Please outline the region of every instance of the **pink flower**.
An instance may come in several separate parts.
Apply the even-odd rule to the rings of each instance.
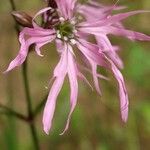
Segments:
[[[59,62],[54,70],[53,75],[53,79],[54,81],[50,91],[48,97],[44,110],[43,117],[43,121],[44,131],[48,134],[51,128],[56,104],[57,97],[61,89],[66,76],[68,76],[70,84],[70,110],[67,121],[66,126],[62,134],[68,129],[71,116],[74,110],[77,103],[78,89],[78,78],[84,80],[87,84],[91,86],[87,79],[81,72],[82,67],[77,61],[76,57],[76,53],[74,47],[77,47],[80,53],[83,60],[88,65],[83,68],[92,73],[95,88],[100,95],[101,92],[98,81],[98,77],[106,79],[105,77],[97,73],[97,67],[100,66],[104,67],[112,72],[118,83],[119,89],[120,103],[120,107],[122,119],[125,123],[127,121],[128,113],[128,96],[123,77],[119,69],[123,67],[122,62],[116,52],[117,48],[116,46],[112,46],[107,36],[109,34],[126,37],[133,40],[145,40],[149,41],[150,37],[141,33],[136,32],[128,30],[123,27],[121,23],[122,20],[130,16],[140,13],[147,12],[145,11],[134,11],[125,13],[121,13],[114,15],[111,14],[112,10],[121,9],[123,8],[114,6],[108,7],[103,6],[96,3],[89,4],[84,6],[77,4],[76,0],[55,0],[58,9],[54,8],[48,7],[41,10],[36,14],[33,20],[33,28],[24,28],[20,34],[19,39],[21,46],[19,53],[15,59],[11,62],[6,72],[10,71],[17,66],[20,66],[25,60],[28,54],[29,46],[34,43],[36,52],[39,56],[43,56],[41,53],[40,48],[44,45],[53,41],[55,41],[60,58]],[[35,23],[35,18],[44,13],[44,26],[41,27]],[[87,41],[89,36],[89,35],[94,35],[97,41],[97,45]],[[85,17],[85,21],[81,19],[80,20],[77,12],[80,12],[81,16]],[[92,5],[99,5],[96,7]]]

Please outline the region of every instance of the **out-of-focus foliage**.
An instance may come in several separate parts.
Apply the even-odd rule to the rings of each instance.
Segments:
[[[125,39],[112,38],[112,42],[121,46],[122,50],[119,52],[125,63],[125,67],[123,71],[126,80],[126,84],[128,89],[130,101],[129,119],[126,125],[123,125],[120,119],[118,98],[117,93],[117,86],[114,80],[111,77],[111,81],[101,81],[103,95],[102,97],[98,96],[96,92],[92,92],[81,80],[80,85],[80,90],[78,100],[78,105],[73,115],[70,127],[67,133],[63,136],[59,136],[65,124],[66,117],[69,110],[69,87],[66,80],[66,82],[58,99],[58,101],[52,130],[49,136],[45,135],[42,129],[42,122],[41,124],[42,112],[37,119],[36,124],[40,141],[41,150],[103,150],[149,150],[150,146],[150,75],[150,42],[132,42]],[[29,77],[33,103],[35,107],[37,104],[48,91],[45,87],[52,75],[52,71],[58,60],[58,56],[53,44],[43,47],[44,58],[39,58],[33,51],[29,57]],[[31,138],[26,124],[11,117],[0,114],[0,149],[5,150],[32,150]],[[10,14],[10,5],[8,0],[1,0],[0,11],[0,53],[0,72],[4,71],[10,60],[16,56],[19,46],[14,27],[14,21]],[[25,98],[21,74],[21,68],[18,68],[6,75],[0,74],[0,102],[22,113],[26,113]],[[129,28],[143,32],[150,35],[150,22],[149,18],[150,14],[142,14],[129,18],[125,23]],[[36,11],[45,6],[42,0],[28,0],[24,1],[20,0],[15,0],[18,10],[22,10],[34,15]],[[127,10],[138,9],[150,9],[150,0],[120,0],[119,4],[130,6]],[[107,4],[113,4],[115,1],[110,0],[100,1]]]

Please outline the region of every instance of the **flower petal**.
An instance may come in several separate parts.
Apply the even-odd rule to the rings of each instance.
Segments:
[[[68,54],[67,50],[68,52],[67,47],[67,45],[65,44],[63,48],[63,50],[61,54],[61,57],[59,62],[54,70],[54,77],[59,77],[61,75],[65,75],[67,70],[66,70],[68,63],[68,59],[67,52]]]
[[[37,36],[48,36],[54,34],[55,34],[55,30],[51,29],[44,29],[40,27],[38,28],[29,28],[25,27],[22,31],[21,33],[25,33],[23,35],[24,38],[24,35],[32,36],[36,37]]]
[[[119,70],[109,58],[108,61],[109,61],[111,65],[111,69],[114,75],[114,76],[116,79],[118,83],[119,87],[119,91],[120,103],[120,107],[122,119],[125,123],[126,122],[128,117],[128,107],[129,103],[128,100],[128,96],[124,81],[124,79],[120,71]]]
[[[116,24],[116,22],[119,22],[131,16],[141,13],[145,13],[150,12],[150,11],[142,10],[136,10],[138,11],[133,11],[124,13],[120,13],[109,17],[106,19],[101,20],[96,22],[91,23],[85,22],[79,24],[80,27],[97,27],[106,26],[114,24]]]
[[[43,117],[43,127],[46,134],[49,134],[49,131],[51,127],[52,123],[52,121],[55,109],[56,104],[56,100],[59,93],[62,87],[64,81],[64,77],[66,76],[59,76],[61,77],[57,77],[54,82],[49,94],[44,110]]]
[[[120,36],[123,36],[128,38],[132,40],[137,40],[146,41],[150,41],[150,36],[146,35],[142,33],[129,30],[121,28],[113,27],[109,27],[107,31],[109,35],[110,34],[116,35]]]
[[[41,43],[36,43],[35,49],[36,53],[40,56],[44,56],[41,54],[40,48],[48,43],[49,43],[55,39],[55,36],[46,36],[48,37],[44,37],[40,38],[43,39],[39,42]]]
[[[33,23],[34,28],[41,28],[35,23],[35,19],[40,15],[43,14],[47,11],[53,8],[50,7],[47,7],[42,9],[36,13],[32,20],[32,25]]]
[[[80,72],[78,70],[78,74],[79,78],[83,80],[84,82],[85,80],[85,82],[92,90],[93,92],[93,87],[92,86],[85,76]]]
[[[56,100],[59,93],[62,87],[64,80],[65,77],[67,72],[67,62],[68,64],[67,57],[67,50],[65,46],[64,49],[64,50],[62,54],[59,62],[56,67],[54,71],[54,77],[56,77],[56,78],[53,84],[48,97],[47,102],[44,109],[43,118],[43,127],[46,134],[48,134],[52,124],[52,121],[55,109],[56,104]]]
[[[70,108],[71,106],[67,121],[66,126],[64,130],[60,135],[64,134],[66,131],[68,129],[71,117],[72,114],[74,110],[77,103],[78,89],[78,83],[77,78],[76,65],[74,61],[74,60],[71,50],[72,52],[71,48],[72,49],[70,45],[68,45],[68,74],[70,85],[71,90],[70,101]]]
[[[115,10],[119,10],[127,8],[123,6],[118,6],[114,5],[110,6],[104,6],[96,2],[90,1],[85,5],[86,4],[82,5],[79,4],[78,6],[77,9],[81,14],[83,14],[87,21],[97,21],[102,19],[106,19],[110,14],[111,16],[112,11]]]
[[[39,48],[45,44],[52,41],[53,40],[55,36],[54,35],[50,35],[50,34],[46,36],[43,36],[43,34],[46,34],[42,31],[41,33],[39,30],[35,30],[34,33],[32,29],[30,30],[30,28],[26,28],[22,31],[21,32],[19,38],[20,44],[21,42],[21,47],[19,52],[16,58],[12,61],[11,62],[8,67],[7,69],[4,73],[8,72],[16,67],[21,65],[25,60],[27,56],[29,50],[29,46],[35,43],[36,45],[37,43],[36,50],[37,54],[41,55],[40,52]],[[30,37],[27,39],[26,40],[26,35]],[[31,35],[30,36],[30,31],[31,31]]]
[[[94,83],[96,90],[99,94],[99,95],[103,95],[102,94],[99,84],[97,73],[97,66],[94,62],[90,60],[91,65],[92,69],[92,74],[94,82]]]
[[[56,44],[56,48],[59,53],[61,53],[63,49],[64,45],[64,42],[63,44],[62,40],[56,38],[55,42]]]
[[[56,0],[57,5],[58,7],[58,11],[60,11],[60,13],[62,16],[63,17],[66,19],[71,19],[73,16],[73,14],[75,6],[76,0]]]
[[[96,38],[97,42],[99,46],[100,46],[102,51],[116,64],[119,68],[123,68],[123,63],[121,59],[120,59],[118,55],[114,49],[114,48],[110,42],[107,36],[103,34],[104,35],[96,36]]]
[[[104,56],[103,53],[99,52],[99,47],[96,45],[88,42],[82,39],[77,39],[80,41],[76,43],[76,44],[80,51],[84,54],[87,59],[90,58],[94,62],[99,65],[104,67],[108,67]]]

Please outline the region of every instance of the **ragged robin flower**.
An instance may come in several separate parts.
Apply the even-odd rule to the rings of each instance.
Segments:
[[[6,72],[7,72],[13,69],[17,66],[19,66],[25,61],[28,54],[30,45],[35,44],[35,51],[39,56],[43,56],[41,53],[40,48],[44,45],[53,41],[55,42],[60,59],[53,73],[53,83],[48,96],[43,115],[43,123],[44,131],[48,134],[51,128],[56,105],[56,101],[65,79],[68,75],[70,86],[70,111],[68,115],[68,119],[64,130],[62,134],[68,129],[71,116],[74,110],[77,103],[78,89],[78,78],[83,79],[90,87],[91,85],[81,71],[83,68],[92,74],[93,79],[96,91],[101,95],[101,92],[98,81],[98,78],[106,78],[97,72],[97,67],[100,66],[105,68],[111,71],[114,77],[118,83],[120,100],[120,107],[122,119],[125,123],[127,121],[128,113],[128,96],[123,77],[119,69],[123,67],[122,62],[116,52],[118,47],[112,45],[107,35],[111,34],[113,35],[126,37],[132,40],[142,40],[148,41],[150,40],[150,36],[141,33],[128,30],[124,28],[121,22],[123,20],[130,16],[141,13],[148,12],[143,10],[134,11],[112,15],[113,10],[121,9],[124,7],[117,7],[116,5],[108,7],[98,4],[92,1],[84,6],[78,3],[77,0],[47,0],[49,6],[41,10],[35,15],[32,21],[32,27],[25,27],[20,33],[19,40],[21,44],[20,50],[17,56],[10,64]],[[87,65],[83,67],[77,61],[77,57],[76,53],[77,49],[80,54],[82,59]],[[41,16],[39,15],[43,16],[43,23],[41,26],[37,24],[35,20],[37,16]],[[94,36],[97,42],[96,44],[89,41],[89,36]]]

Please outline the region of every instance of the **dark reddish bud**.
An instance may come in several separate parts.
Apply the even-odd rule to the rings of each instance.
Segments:
[[[20,11],[14,11],[13,10],[12,15],[17,22],[22,26],[24,27],[28,27],[32,28],[33,27],[32,22],[32,17],[27,14],[27,13]]]
[[[53,8],[56,9],[57,8],[57,4],[56,4],[55,0],[48,0],[48,6]]]

